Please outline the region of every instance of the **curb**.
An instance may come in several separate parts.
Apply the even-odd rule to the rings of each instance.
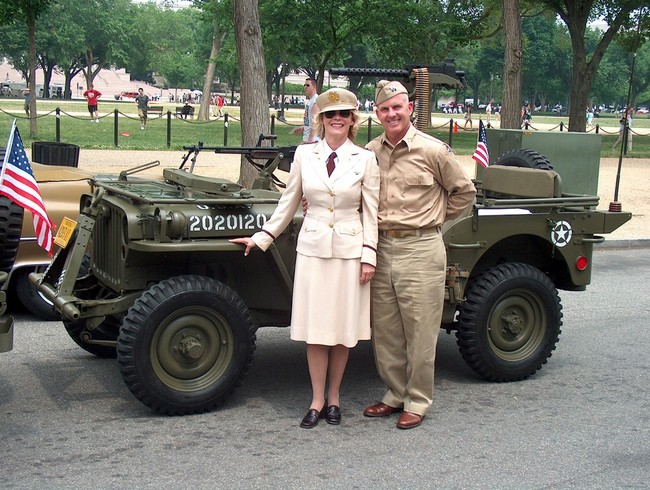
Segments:
[[[620,240],[605,240],[605,242],[599,243],[594,245],[594,249],[619,249],[646,248],[650,248],[650,239],[629,239],[625,240],[624,239]]]

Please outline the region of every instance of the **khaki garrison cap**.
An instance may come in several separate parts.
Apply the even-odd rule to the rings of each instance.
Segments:
[[[403,93],[408,94],[407,90],[400,82],[394,81],[381,80],[377,83],[376,87],[375,96],[375,103],[378,105],[388,100],[396,95]]]
[[[358,102],[356,96],[351,92],[345,89],[339,88],[331,88],[317,97],[316,104],[321,112],[327,112],[339,110],[356,110],[358,107]]]

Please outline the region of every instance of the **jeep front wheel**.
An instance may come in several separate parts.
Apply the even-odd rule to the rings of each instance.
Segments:
[[[201,276],[188,275],[171,278],[154,285],[144,292],[129,309],[121,327],[117,347],[118,360],[124,381],[133,394],[145,405],[161,413],[172,415],[178,415],[202,412],[213,409],[239,386],[251,363],[255,346],[255,331],[250,313],[242,300],[233,290],[216,280]]]
[[[461,354],[469,366],[483,378],[492,381],[514,381],[523,379],[535,373],[551,356],[559,337],[562,320],[562,310],[557,290],[548,277],[535,267],[520,263],[507,263],[491,268],[468,283],[465,302],[461,307],[458,320],[457,341]]]

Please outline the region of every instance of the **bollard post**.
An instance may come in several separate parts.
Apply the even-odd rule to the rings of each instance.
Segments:
[[[60,109],[58,106],[56,109],[55,134],[56,134],[55,139],[56,142],[60,142]]]
[[[114,109],[114,146],[118,148],[118,109]]]
[[[228,138],[228,125],[229,115],[230,114],[226,113],[224,115],[224,146],[227,146]]]
[[[599,124],[597,124],[595,128],[595,134],[599,134]]]
[[[172,115],[170,110],[168,110],[167,113],[167,119],[166,123],[167,129],[167,148],[171,147],[171,119]]]
[[[454,122],[452,117],[449,123],[449,146],[452,147],[453,129]]]
[[[372,117],[369,117],[368,120],[367,140],[367,142],[370,142],[372,139]]]
[[[564,126],[563,121],[561,121],[559,126],[560,128],[560,132],[563,132],[563,128]]]
[[[270,133],[271,135],[275,135],[275,121],[276,117],[275,114],[272,114],[271,117],[271,122]]]

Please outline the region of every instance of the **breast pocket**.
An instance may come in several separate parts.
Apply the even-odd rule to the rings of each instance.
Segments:
[[[404,207],[410,211],[422,211],[430,209],[433,205],[433,195],[435,187],[435,181],[432,174],[405,174],[404,199]]]

